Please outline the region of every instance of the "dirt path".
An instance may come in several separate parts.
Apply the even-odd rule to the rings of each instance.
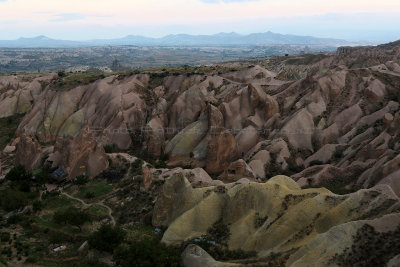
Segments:
[[[80,202],[83,206],[83,208],[88,208],[92,206],[93,205],[98,205],[103,207],[107,209],[108,211],[108,215],[111,220],[113,226],[117,225],[116,224],[116,221],[114,217],[112,215],[112,209],[108,206],[104,204],[104,200],[94,203],[89,204],[83,201],[82,199],[74,197],[67,193],[62,191],[61,194],[69,198]]]

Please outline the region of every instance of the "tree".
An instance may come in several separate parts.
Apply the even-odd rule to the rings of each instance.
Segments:
[[[114,227],[108,224],[103,224],[99,229],[91,234],[88,240],[89,245],[93,248],[97,249],[101,251],[106,251],[112,253],[114,249],[120,245],[123,241],[124,240],[125,232],[119,227],[118,226]]]
[[[74,184],[79,185],[84,185],[89,182],[89,177],[85,175],[79,175],[75,178],[74,183]]]
[[[32,174],[26,170],[24,166],[22,165],[18,165],[14,167],[13,167],[5,177],[7,179],[11,181],[17,182],[26,181],[30,181],[32,177]]]
[[[56,223],[61,224],[61,223],[68,224],[78,227],[80,231],[82,231],[81,226],[85,223],[89,221],[90,221],[90,216],[84,212],[74,207],[69,207],[69,208],[55,212],[54,216],[53,214],[53,219]]]
[[[134,266],[147,266],[151,267],[164,266],[180,266],[180,254],[179,250],[173,247],[168,247],[164,244],[157,240],[153,239],[145,239],[140,241],[135,242],[129,245],[122,245],[117,248],[114,253],[114,260],[117,266],[125,267]]]
[[[19,191],[11,189],[5,189],[7,190],[0,191],[0,205],[2,209],[8,212],[21,208],[27,205],[28,205],[28,200],[25,194]]]

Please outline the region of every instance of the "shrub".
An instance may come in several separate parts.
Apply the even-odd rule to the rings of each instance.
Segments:
[[[79,185],[84,185],[89,182],[89,177],[85,175],[80,175],[76,177],[74,181],[74,184]]]
[[[125,232],[119,227],[114,227],[108,224],[103,224],[98,230],[92,233],[89,237],[88,242],[91,247],[101,251],[106,251],[112,253],[114,249],[120,245],[123,241],[124,240]]]
[[[90,192],[86,192],[85,194],[85,198],[89,199],[93,199],[95,196],[95,194],[94,193],[89,191]]]
[[[10,233],[6,232],[2,232],[0,235],[0,241],[3,242],[10,242],[8,241],[12,238],[11,237]]]
[[[7,224],[10,225],[16,224],[22,220],[20,219],[22,219],[20,215],[14,215],[10,217],[7,220]]]
[[[61,78],[66,76],[66,73],[63,71],[59,71],[58,73],[58,77]]]
[[[33,264],[39,262],[40,258],[36,256],[29,256],[25,261],[25,263],[28,263]]]
[[[209,236],[215,241],[222,244],[226,243],[229,239],[230,235],[230,231],[228,226],[227,225],[223,223],[222,219],[221,219],[216,222],[213,225],[208,231]]]
[[[180,253],[178,249],[172,247],[168,247],[164,244],[157,240],[153,239],[145,239],[140,241],[137,241],[130,245],[122,245],[118,247],[115,251],[114,256],[114,260],[117,266],[125,267],[134,266],[181,266]]]
[[[42,201],[38,200],[37,200],[35,201],[34,201],[32,205],[34,213],[35,212],[37,212],[42,210],[43,209],[43,205]]]
[[[81,227],[84,223],[90,221],[90,219],[89,215],[82,211],[74,207],[69,207],[69,208],[55,212],[54,216],[53,214],[53,219],[56,223],[61,224],[61,223],[68,224],[78,227],[81,232]]]
[[[23,207],[27,205],[28,204],[28,200],[25,194],[19,191],[11,189],[7,189],[0,192],[0,205],[2,209],[9,212]]]
[[[20,181],[30,181],[32,177],[32,174],[26,170],[24,166],[23,165],[19,165],[14,167],[13,167],[5,177],[7,179],[11,181],[19,182]]]

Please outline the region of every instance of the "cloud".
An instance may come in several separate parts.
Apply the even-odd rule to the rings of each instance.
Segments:
[[[59,22],[72,21],[77,20],[84,19],[86,16],[80,13],[61,13],[53,15],[54,18],[49,21],[53,22]]]

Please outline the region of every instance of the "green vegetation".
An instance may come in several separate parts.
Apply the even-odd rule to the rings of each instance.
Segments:
[[[70,206],[78,206],[82,204],[79,201],[71,199],[64,195],[61,195],[57,193],[44,193],[42,197],[43,201],[43,209],[54,211],[63,208]]]
[[[90,205],[89,212],[90,216],[100,220],[100,219],[104,218],[108,216],[108,209],[106,207],[99,205],[95,204],[91,206]]]
[[[115,250],[114,255],[114,260],[117,266],[125,267],[136,266],[152,267],[175,266],[181,266],[180,261],[180,250],[176,248],[172,247],[168,247],[164,244],[154,239],[145,239],[140,241],[136,241],[131,244],[125,244],[120,246]]]
[[[122,243],[124,239],[125,233],[122,229],[118,227],[114,227],[108,224],[103,224],[98,230],[94,232],[90,235],[88,240],[89,244],[91,247],[101,251],[104,251],[112,253],[117,246],[118,246]]]
[[[63,210],[57,211],[56,211],[53,216],[53,220],[58,224],[69,224],[78,227],[81,232],[82,230],[81,226],[85,223],[90,221],[90,218],[88,214],[74,207],[69,207]]]
[[[5,147],[12,139],[15,135],[15,131],[17,130],[18,126],[22,120],[24,116],[23,114],[19,115],[15,115],[10,117],[4,118],[0,118],[0,151],[2,151]]]
[[[298,56],[293,56],[293,57],[286,60],[286,63],[290,65],[307,65],[316,63],[330,56],[331,55],[321,54],[306,54]]]
[[[87,184],[90,180],[88,176],[84,175],[79,175],[74,179],[73,183],[77,185],[83,185]]]
[[[222,220],[223,219],[221,219],[216,222],[213,225],[209,230],[208,228],[208,236],[213,240],[221,244],[225,244],[228,242],[230,235],[230,231],[228,225],[224,224]]]
[[[101,73],[93,72],[79,72],[71,73],[59,72],[58,75],[58,79],[54,80],[49,87],[53,90],[58,91],[66,91],[82,85],[87,85],[105,77],[110,74]]]
[[[358,230],[354,237],[354,244],[350,247],[346,248],[343,254],[335,254],[329,263],[334,263],[334,265],[343,266],[386,266],[388,261],[397,255],[400,250],[400,225],[393,231],[383,232],[376,232],[373,226],[366,224]]]
[[[19,165],[14,167],[13,167],[5,177],[6,179],[11,181],[16,182],[30,181],[32,178],[32,173],[28,172],[23,165]]]
[[[74,196],[79,198],[82,199],[90,199],[90,201],[94,201],[99,199],[112,191],[113,187],[103,180],[99,180],[101,181],[93,181],[88,184],[84,186],[79,187],[78,191]]]
[[[30,203],[29,202],[28,194],[14,189],[9,188],[1,191],[0,192],[0,205],[2,209],[8,212],[22,208]]]

